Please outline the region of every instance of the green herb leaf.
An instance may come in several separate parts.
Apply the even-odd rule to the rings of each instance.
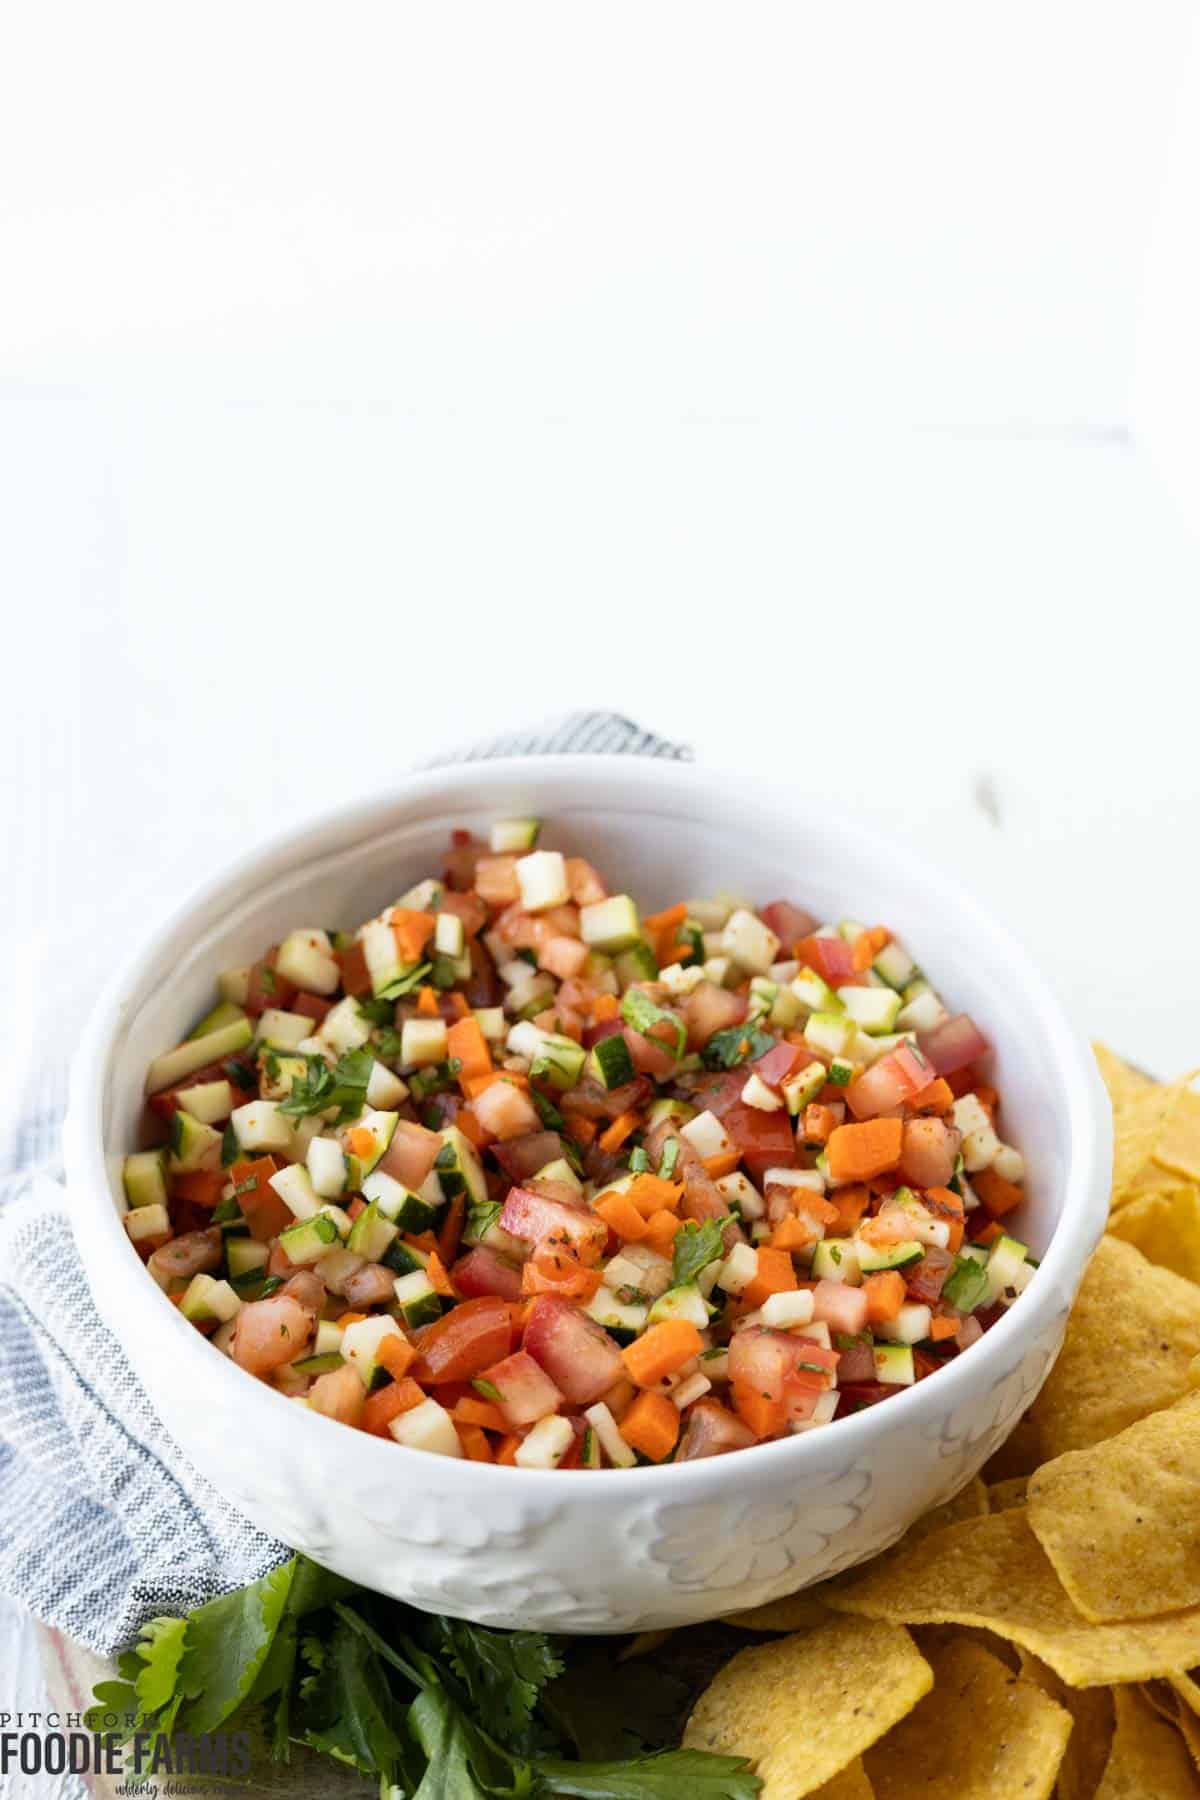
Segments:
[[[722,1235],[728,1218],[710,1218],[701,1223],[687,1220],[676,1234],[673,1249],[672,1286],[679,1286],[694,1282],[699,1273],[713,1261],[724,1258]]]
[[[357,1010],[364,1021],[374,1026],[392,1026],[394,1019],[394,1002],[384,998],[361,998],[357,999]]]
[[[501,1398],[500,1390],[492,1383],[482,1378],[476,1378],[470,1383],[477,1393],[489,1401],[499,1402]]]
[[[404,970],[380,991],[375,999],[392,1001],[407,994],[422,983],[431,970],[431,963],[424,962]]]
[[[701,1051],[701,1060],[705,1067],[712,1069],[731,1069],[763,1055],[774,1046],[776,1039],[754,1026],[740,1025],[726,1028],[713,1034]]]
[[[761,1792],[762,1783],[750,1771],[750,1764],[743,1758],[714,1756],[702,1751],[678,1750],[661,1752],[639,1760],[578,1764],[540,1759],[534,1766],[553,1795],[578,1797],[582,1800],[678,1800],[686,1793],[688,1800],[754,1800]]]
[[[531,1097],[543,1125],[548,1129],[563,1129],[565,1122],[563,1116],[554,1104],[534,1087],[531,1091]]]
[[[660,1024],[668,1025],[675,1037],[675,1055],[681,1057],[686,1047],[687,1029],[683,1022],[676,1014],[658,1006],[642,989],[630,988],[621,999],[620,1014],[624,1022],[643,1035],[650,1035],[653,1027]]]
[[[987,1295],[989,1283],[985,1265],[974,1258],[958,1256],[942,1290],[943,1297],[949,1304],[966,1313],[974,1311]]]
[[[438,1618],[433,1625],[435,1647],[463,1682],[471,1699],[472,1714],[489,1734],[507,1745],[519,1742],[530,1721],[540,1688],[563,1672],[563,1663],[544,1634],[528,1631],[499,1632],[454,1619]]]
[[[292,1117],[302,1117],[337,1108],[336,1123],[342,1123],[361,1115],[375,1058],[369,1049],[356,1049],[342,1055],[332,1069],[320,1055],[306,1056],[307,1073],[295,1081],[287,1098],[280,1103],[280,1112]]]
[[[404,1736],[402,1717],[377,1654],[365,1637],[339,1616],[327,1642],[318,1646],[312,1637],[304,1639],[303,1653],[313,1669],[300,1688],[304,1702],[304,1740],[309,1746],[355,1766],[365,1775],[377,1774],[390,1781],[397,1778],[412,1755]]]

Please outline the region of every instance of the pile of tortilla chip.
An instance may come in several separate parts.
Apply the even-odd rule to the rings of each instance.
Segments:
[[[959,1496],[916,1523],[898,1546],[858,1569],[725,1621],[757,1633],[760,1641],[736,1654],[699,1698],[687,1727],[685,1745],[750,1758],[763,1785],[762,1800],[942,1800],[1173,1800],[1200,1795],[1200,1098],[1189,1079],[1160,1087],[1099,1046],[1096,1053],[1114,1110],[1114,1185],[1109,1228],[1082,1282],[1060,1357],[1037,1400],[1002,1450]]]

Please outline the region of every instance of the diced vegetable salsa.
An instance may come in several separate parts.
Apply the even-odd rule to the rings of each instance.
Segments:
[[[455,831],[444,869],[352,932],[300,927],[251,965],[225,973],[214,1008],[148,1071],[146,1144],[125,1160],[126,1229],[155,1280],[216,1348],[294,1401],[353,1427],[425,1451],[528,1468],[608,1468],[707,1457],[826,1425],[929,1377],[976,1341],[1026,1287],[1036,1266],[1009,1217],[1022,1202],[1023,1159],[1000,1135],[1000,1099],[987,1077],[988,1042],[967,1016],[954,1016],[887,927],[821,922],[791,900],[687,899],[649,916],[582,858],[541,847],[538,820],[498,820],[487,843]]]

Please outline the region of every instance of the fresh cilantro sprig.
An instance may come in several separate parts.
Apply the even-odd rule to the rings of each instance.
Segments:
[[[289,1095],[280,1103],[280,1111],[292,1117],[301,1117],[337,1108],[336,1124],[359,1117],[363,1109],[375,1058],[368,1049],[351,1050],[341,1056],[332,1068],[318,1055],[306,1056],[306,1074],[294,1081]]]
[[[724,1218],[711,1218],[699,1223],[687,1220],[675,1235],[673,1251],[672,1284],[676,1287],[694,1282],[701,1271],[714,1261],[724,1257],[722,1234],[728,1220]]]
[[[642,989],[629,988],[621,1000],[620,1013],[622,1020],[642,1035],[650,1035],[656,1025],[665,1024],[669,1026],[675,1038],[675,1056],[681,1057],[686,1047],[687,1030],[682,1020],[674,1013],[657,1005]]]
[[[757,1059],[773,1047],[776,1041],[773,1037],[753,1026],[739,1025],[720,1030],[711,1036],[701,1052],[701,1060],[705,1067],[712,1069],[731,1069],[749,1060]]]
[[[359,1589],[298,1556],[251,1585],[178,1618],[153,1619],[119,1662],[120,1679],[95,1687],[96,1708],[130,1715],[131,1729],[155,1739],[179,1732],[213,1732],[232,1719],[263,1722],[272,1758],[286,1762],[293,1744],[305,1746],[380,1782],[380,1791],[432,1800],[546,1800],[556,1795],[602,1800],[753,1800],[762,1787],[743,1759],[662,1747],[675,1740],[691,1693],[676,1673],[619,1663],[608,1649],[529,1631],[503,1632],[425,1613]]]

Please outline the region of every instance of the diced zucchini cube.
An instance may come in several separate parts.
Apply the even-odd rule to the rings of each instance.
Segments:
[[[683,1320],[703,1329],[707,1327],[710,1316],[708,1306],[697,1284],[693,1282],[671,1288],[655,1300],[649,1311],[648,1319],[651,1326],[669,1320]]]
[[[268,1008],[260,1015],[256,1037],[259,1044],[268,1044],[279,1050],[294,1050],[314,1032],[314,1022],[311,1017],[275,1008]]]
[[[887,1321],[877,1321],[873,1328],[876,1336],[901,1345],[910,1345],[921,1342],[929,1336],[932,1319],[931,1309],[928,1305],[910,1302],[904,1302],[895,1318]]]
[[[441,1315],[441,1302],[425,1271],[419,1270],[397,1277],[394,1284],[397,1303],[406,1324],[412,1329],[431,1323]]]
[[[208,1125],[202,1123],[180,1107],[171,1117],[169,1136],[172,1168],[181,1173],[219,1166],[221,1147],[221,1134]]]
[[[915,1381],[915,1364],[912,1350],[907,1343],[876,1344],[873,1349],[876,1381],[891,1385],[912,1385]]]
[[[171,1229],[170,1216],[166,1205],[158,1202],[149,1202],[131,1209],[124,1217],[123,1223],[131,1241],[137,1243],[160,1237],[169,1237]]]
[[[537,1421],[517,1448],[514,1461],[522,1468],[548,1469],[557,1467],[574,1442],[574,1431],[569,1419],[552,1413]]]
[[[318,1196],[324,1200],[337,1200],[346,1189],[346,1158],[341,1144],[333,1138],[315,1136],[307,1147],[307,1166],[312,1186]]]
[[[808,1325],[812,1321],[814,1304],[810,1289],[800,1288],[796,1290],[772,1293],[763,1303],[761,1310],[763,1324],[774,1329],[788,1330]]]
[[[758,1252],[751,1246],[744,1243],[736,1243],[729,1252],[719,1270],[716,1285],[729,1295],[739,1295],[756,1278],[758,1270]]]
[[[404,1335],[394,1318],[387,1314],[370,1316],[347,1325],[341,1331],[339,1349],[344,1359],[355,1367],[368,1393],[382,1381],[386,1373],[379,1361],[379,1348],[383,1339],[388,1336],[403,1339]]]
[[[151,1095],[179,1084],[208,1064],[236,1054],[252,1042],[253,1028],[250,1020],[243,1015],[202,1037],[188,1040],[153,1061],[148,1069],[145,1082],[145,1093]]]
[[[877,1035],[890,1032],[895,1025],[901,1006],[900,995],[888,987],[840,987],[838,997],[846,1014],[851,1018],[868,1034]]]
[[[317,1262],[334,1245],[338,1243],[340,1234],[334,1220],[322,1212],[289,1228],[280,1234],[278,1243],[293,1264],[304,1266]]]
[[[194,1323],[214,1319],[224,1324],[235,1318],[242,1305],[241,1300],[228,1281],[214,1279],[210,1274],[200,1273],[192,1278],[179,1303],[182,1314]]]
[[[641,934],[640,919],[636,905],[629,895],[617,895],[580,908],[580,927],[582,939],[591,949],[611,954],[626,950],[638,941]]]
[[[843,1013],[813,1012],[804,1026],[805,1041],[815,1050],[833,1056],[845,1055],[852,1049],[857,1033],[857,1024]]]
[[[165,1177],[166,1154],[161,1149],[131,1154],[126,1157],[123,1166],[123,1188],[129,1207],[134,1209],[156,1205],[166,1207],[168,1198]]]
[[[399,1233],[398,1226],[382,1216],[377,1204],[367,1204],[352,1223],[350,1232],[346,1240],[347,1250],[364,1257],[369,1262],[380,1262]]]
[[[532,850],[536,844],[542,822],[535,818],[517,818],[494,821],[490,827],[489,846],[494,855]]]
[[[811,1269],[814,1279],[824,1279],[852,1286],[861,1286],[863,1278],[856,1245],[852,1237],[824,1238],[814,1246]]]
[[[337,1056],[367,1044],[371,1034],[371,1023],[362,1015],[357,998],[348,996],[333,1006],[314,1034]]]
[[[802,1008],[810,1012],[828,1013],[841,1011],[841,1003],[837,995],[816,971],[802,966],[791,982],[791,992]]]

